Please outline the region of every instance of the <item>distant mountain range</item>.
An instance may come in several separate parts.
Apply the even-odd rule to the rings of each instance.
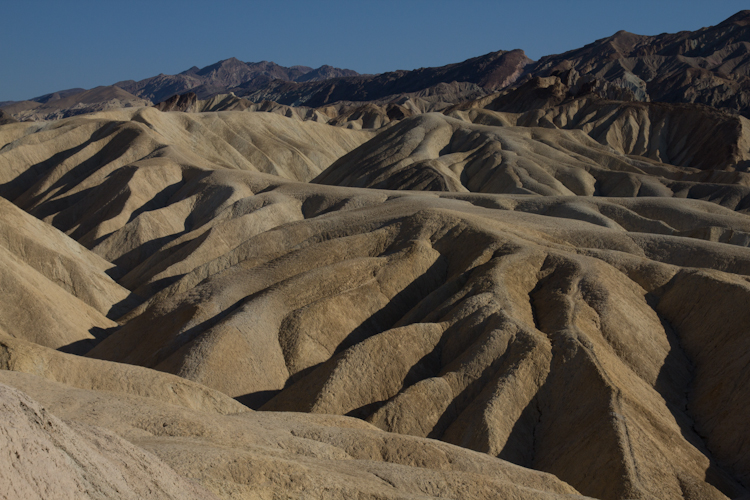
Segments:
[[[750,116],[750,9],[738,13],[716,26],[678,33],[643,36],[622,31],[578,49],[532,61],[522,50],[498,51],[447,66],[388,72],[375,75],[361,75],[354,71],[325,65],[315,69],[304,66],[285,67],[268,61],[249,63],[232,58],[201,68],[194,67],[176,75],[159,75],[139,81],[127,80],[91,91],[72,89],[52,93],[25,101],[0,103],[6,114],[20,120],[57,118],[117,107],[137,106],[162,102],[173,96],[191,92],[200,100],[231,93],[253,102],[272,101],[282,105],[318,107],[339,102],[398,101],[398,96],[425,91],[432,95],[447,92],[452,102],[465,101],[525,83],[533,78],[566,74],[570,84],[605,89],[605,96],[634,101],[656,101],[672,103],[700,103]],[[456,82],[459,86],[443,86]]]
[[[138,97],[159,102],[173,95],[189,91],[193,92],[201,99],[228,92],[232,88],[253,89],[260,89],[277,80],[295,82],[309,82],[341,77],[360,76],[353,70],[336,68],[325,65],[315,69],[304,66],[285,67],[271,62],[245,63],[233,57],[202,68],[193,67],[177,75],[166,75],[162,74],[136,82],[131,80],[119,82],[114,85]]]
[[[421,68],[410,71],[396,71],[373,75],[334,78],[321,81],[314,81],[303,83],[277,80],[262,88],[241,87],[234,93],[254,101],[270,100],[289,105],[302,105],[316,107],[339,101],[367,101],[380,99],[388,96],[419,91],[442,83],[463,82],[475,84],[488,92],[512,85],[523,73],[526,66],[533,62],[522,50],[494,52],[458,63],[435,68]]]

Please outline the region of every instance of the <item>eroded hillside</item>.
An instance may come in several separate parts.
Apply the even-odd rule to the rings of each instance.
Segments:
[[[423,114],[374,135],[260,112],[188,114],[135,110],[91,115],[43,125],[13,124],[3,127],[4,195],[18,206],[3,204],[4,283],[17,292],[4,307],[5,367],[28,375],[4,378],[53,410],[79,421],[85,408],[60,406],[58,392],[110,390],[131,398],[152,398],[184,379],[175,402],[203,415],[220,403],[225,413],[232,398],[273,418],[269,410],[353,416],[391,433],[408,436],[401,446],[423,448],[417,438],[437,439],[556,476],[582,494],[598,498],[732,498],[745,492],[750,464],[745,444],[743,316],[725,312],[748,293],[750,220],[728,203],[676,198],[668,183],[703,172],[696,168],[661,163],[601,145],[583,131],[512,125],[477,125],[468,119]],[[229,479],[220,472],[207,474],[169,451],[174,445],[135,438],[119,411],[109,417],[85,418],[153,451],[168,464],[220,494],[226,483],[239,492],[259,478]],[[607,197],[601,186],[623,173],[662,190]],[[308,433],[341,441],[350,420],[332,420],[320,430],[313,419]],[[169,416],[185,436],[209,416]],[[541,476],[530,483],[535,490],[564,492]],[[345,180],[362,176],[387,179],[384,185]],[[451,179],[431,192],[423,179]],[[194,446],[216,446],[219,438],[202,436]],[[298,183],[318,172],[324,185]],[[470,493],[477,497],[489,486],[483,478]],[[416,478],[439,466],[419,464]],[[84,359],[49,348],[88,354]],[[355,458],[361,455],[347,448],[339,453]],[[727,183],[726,189],[746,189],[740,183]]]
[[[750,497],[750,345],[746,302],[750,299],[750,130],[741,105],[732,109],[714,94],[655,102],[656,90],[685,68],[742,73],[747,14],[741,13],[715,28],[649,38],[624,33],[532,66],[520,52],[499,52],[447,67],[371,76],[351,76],[335,68],[281,67],[228,60],[211,67],[129,83],[141,95],[200,84],[200,92],[174,97],[155,107],[119,107],[62,119],[25,123],[0,117],[0,385],[0,441],[9,452],[0,462],[0,498],[50,498],[50,492],[71,498],[297,498],[740,499]],[[287,80],[268,87],[307,95],[336,86],[338,94],[316,108],[260,102],[213,91],[255,77],[257,86],[275,75]],[[344,91],[377,92],[378,81],[385,86],[377,100],[347,101]],[[79,94],[75,89],[31,106],[35,109]],[[634,78],[647,70],[661,76],[641,85]]]

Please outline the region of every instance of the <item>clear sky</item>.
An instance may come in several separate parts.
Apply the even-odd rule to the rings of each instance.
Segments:
[[[194,66],[202,67],[232,56],[247,62],[267,60],[286,66],[298,64],[316,67],[326,64],[368,73],[442,65],[494,51],[521,48],[533,59],[575,48],[622,30],[648,35],[694,29],[717,24],[750,4],[745,0],[660,0],[598,1],[592,0],[486,1],[400,0],[214,1],[12,0],[0,0],[0,101],[27,99],[54,91],[77,87],[90,88],[127,79],[141,79],[161,73],[175,74]]]

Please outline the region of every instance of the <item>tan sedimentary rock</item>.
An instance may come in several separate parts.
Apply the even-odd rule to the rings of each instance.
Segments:
[[[692,426],[684,395],[691,379],[689,358],[678,349],[677,333],[663,323],[654,302],[682,266],[711,267],[742,275],[750,272],[750,258],[745,247],[678,236],[694,228],[745,223],[744,216],[700,201],[640,199],[584,202],[563,198],[493,198],[513,205],[514,211],[482,209],[466,202],[487,203],[491,199],[462,195],[462,200],[410,193],[377,202],[373,194],[352,190],[346,203],[351,204],[360,192],[366,198],[354,208],[280,226],[240,244],[228,254],[196,268],[149,300],[123,328],[98,345],[89,355],[163,369],[214,387],[256,407],[278,392],[263,408],[358,415],[392,431],[439,438],[554,473],[586,494],[609,499],[640,495],[722,498],[743,490],[725,472],[713,465]],[[284,184],[275,189],[296,200],[314,187]],[[693,222],[687,222],[677,205],[693,209]],[[334,189],[325,205],[338,206]]]
[[[591,124],[580,118],[571,130],[545,126],[538,115],[535,122],[531,112],[520,116],[483,110],[453,111],[454,117],[431,113],[405,119],[338,160],[312,181],[316,183],[370,188],[520,194],[625,197],[671,197],[707,199],[737,210],[746,210],[750,205],[747,174],[725,170],[744,163],[749,142],[744,118],[716,117],[719,123],[727,126],[734,133],[713,142],[720,146],[713,166],[704,133],[714,129],[712,122],[695,115],[693,125],[684,123],[678,110],[662,110],[661,126],[666,130],[649,137],[657,142],[656,146],[643,139],[641,150],[635,151],[637,144],[627,144],[649,131],[650,123],[644,123],[640,131],[631,129],[626,140],[621,132],[636,111],[624,105],[607,110],[607,104],[599,104],[594,109],[608,112],[607,117],[591,117]],[[695,140],[688,145],[688,139],[661,144],[667,136],[680,133],[681,128],[690,131]],[[615,125],[603,131],[593,128],[602,120],[609,121],[619,119],[621,127]],[[693,164],[708,170],[660,163],[659,159]],[[642,118],[659,114],[659,108],[641,110]],[[597,143],[589,135],[601,139],[604,144]],[[681,125],[666,126],[670,120]],[[619,139],[611,138],[611,134],[619,134]]]
[[[247,411],[247,408],[219,392],[181,378],[136,366],[101,361],[64,353],[22,340],[0,337],[0,369],[31,374],[56,382],[81,389],[103,391],[152,398],[162,403],[186,407],[209,413],[226,414]]]
[[[12,284],[32,275],[77,322],[96,309],[84,301],[90,282],[67,287],[51,284],[42,256],[59,255],[91,277],[106,272],[134,295],[112,334],[81,359],[11,340],[4,341],[2,382],[19,387],[60,417],[111,430],[154,453],[184,476],[197,479],[219,495],[272,496],[284,490],[300,497],[305,489],[330,495],[496,497],[498,493],[533,498],[577,492],[599,498],[740,498],[746,494],[748,472],[744,392],[726,381],[744,381],[743,317],[738,312],[750,273],[750,219],[712,190],[702,200],[677,198],[671,177],[698,171],[619,153],[576,131],[472,123],[436,114],[407,118],[335,163],[336,185],[373,177],[367,168],[381,168],[390,188],[421,187],[393,174],[403,169],[458,181],[453,191],[385,190],[301,183],[253,170],[223,167],[211,156],[225,150],[210,141],[209,127],[277,126],[304,135],[315,125],[335,131],[327,139],[350,141],[353,131],[271,115],[236,112],[210,117],[148,110],[63,120],[53,127],[13,123],[0,129],[11,168],[3,169],[5,194],[91,250],[75,246],[55,229],[26,231],[20,211],[2,233],[16,253],[4,260]],[[68,163],[54,152],[70,135],[108,134],[119,127],[141,131],[108,143],[118,146]],[[602,183],[620,176],[643,183],[630,197],[604,197]],[[326,413],[330,415],[253,412],[223,416],[239,406],[219,393],[258,409]],[[495,189],[509,171],[518,173],[518,191]],[[189,123],[205,143],[193,149],[183,135]],[[152,155],[157,134],[173,137],[173,145]],[[477,154],[483,147],[513,158],[509,170],[497,156]],[[56,332],[67,335],[81,326],[60,320]],[[487,175],[487,193],[465,189]],[[268,139],[268,156],[290,150]],[[508,464],[500,459],[555,475],[559,480]],[[189,379],[183,385],[153,369]],[[144,119],[160,132],[137,125]],[[31,248],[28,263],[19,248]],[[107,117],[133,118],[109,123]]]
[[[4,419],[0,427],[0,440],[4,456],[0,463],[0,498],[49,499],[105,499],[112,498],[135,499],[143,498],[164,499],[208,499],[216,497],[194,482],[182,477],[155,456],[102,428],[76,423],[65,423],[22,392],[5,385],[0,385],[0,406]]]
[[[150,487],[155,498],[173,498],[168,495],[182,486],[182,498],[212,498],[208,492],[191,497],[185,485],[191,485],[195,491],[202,491],[198,483],[219,497],[238,499],[323,497],[327,498],[412,499],[456,497],[486,499],[502,496],[528,500],[582,498],[575,490],[552,475],[530,470],[442,442],[386,433],[358,420],[333,416],[255,412],[223,416],[166,404],[155,399],[108,392],[76,389],[24,373],[0,371],[0,383],[16,387],[43,403],[45,410],[21,393],[2,385],[3,393],[14,395],[53,425],[45,428],[41,440],[61,434],[69,440],[56,439],[64,450],[80,454],[83,459],[74,472],[87,472],[87,479],[109,495],[93,494],[93,498],[130,498],[129,491],[118,483],[117,469],[99,458],[100,454],[133,469],[133,455],[140,460],[139,467],[125,479],[134,477],[141,482],[129,487]],[[68,486],[64,460],[36,456],[27,456],[18,465],[21,473],[42,475],[48,472],[48,485]],[[87,450],[80,437],[94,434],[99,454]],[[95,473],[103,468],[108,474],[108,484],[98,485]],[[55,417],[67,418],[77,435]],[[23,417],[9,413],[14,423],[24,422]],[[120,487],[117,493],[106,489],[112,482]],[[76,439],[75,448],[69,442]]]

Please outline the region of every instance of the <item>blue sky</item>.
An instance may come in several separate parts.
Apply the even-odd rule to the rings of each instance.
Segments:
[[[138,80],[161,73],[176,74],[194,65],[201,67],[233,56],[245,61],[269,60],[287,66],[299,64],[315,67],[325,64],[352,69],[364,73],[442,65],[494,51],[523,48],[531,59],[576,48],[622,29],[645,35],[696,29],[717,24],[748,5],[747,1],[722,0],[606,1],[581,0],[533,1],[350,0],[290,1],[153,1],[1,0],[0,11],[0,101],[27,99],[57,90],[78,87],[89,88],[128,79]]]

